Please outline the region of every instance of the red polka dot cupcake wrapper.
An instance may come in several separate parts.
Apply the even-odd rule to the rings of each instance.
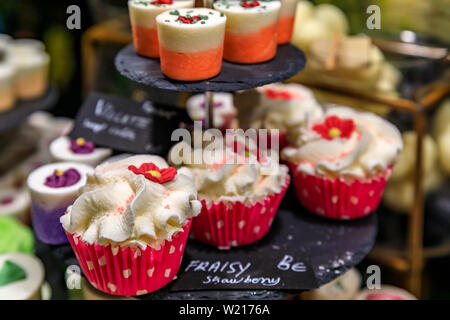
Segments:
[[[355,219],[366,216],[373,212],[378,206],[381,200],[386,183],[391,173],[391,168],[387,169],[382,175],[369,181],[363,182],[356,180],[349,183],[341,179],[332,179],[318,177],[301,172],[296,170],[297,166],[289,162],[289,166],[294,178],[294,183],[298,199],[303,206],[310,211],[318,215],[329,218],[342,220]]]
[[[82,269],[87,279],[93,286],[99,290],[112,295],[135,296],[146,294],[158,290],[170,282],[175,278],[180,266],[191,224],[191,219],[183,229],[183,232],[179,232],[171,241],[165,241],[161,246],[159,251],[148,246],[145,250],[138,248],[111,246],[112,245],[104,246],[96,244],[90,245],[80,240],[80,236],[75,234],[67,234],[70,243],[76,255]]]
[[[226,202],[214,203],[208,208],[206,202],[202,199],[202,210],[200,214],[193,219],[191,235],[198,240],[212,245],[222,249],[229,249],[233,247],[250,244],[262,238],[268,231],[271,225],[280,203],[290,183],[289,175],[280,193],[267,196],[265,200],[261,203],[257,203],[251,206],[247,206],[241,202]]]

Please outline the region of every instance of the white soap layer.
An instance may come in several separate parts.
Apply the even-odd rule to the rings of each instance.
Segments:
[[[270,2],[260,1],[260,6],[249,8],[242,7],[240,1],[232,0],[230,1],[219,1],[214,4],[214,9],[224,13],[227,17],[227,24],[226,31],[230,33],[241,34],[247,34],[256,32],[265,27],[277,23],[281,5],[279,1],[272,1]]]
[[[211,49],[217,48],[223,44],[227,18],[219,12],[215,10],[206,8],[195,8],[191,9],[178,9],[178,15],[173,14],[173,11],[167,11],[157,16],[158,34],[160,45],[166,49],[171,51],[183,53],[191,53],[205,51]],[[194,24],[188,24],[177,21],[179,16],[200,16],[208,16],[208,19],[200,21]]]
[[[70,148],[71,143],[70,138],[66,136],[63,136],[56,139],[51,143],[49,147],[52,158],[56,161],[65,161],[72,162],[81,163],[95,167],[112,154],[112,150],[108,148],[96,148],[92,153],[84,154],[78,154],[73,152]]]
[[[66,206],[72,204],[78,195],[78,190],[87,183],[87,174],[93,173],[93,168],[89,166],[82,164],[70,162],[60,162],[45,165],[40,167],[32,172],[28,177],[27,181],[27,185],[31,195],[32,203],[37,205],[42,208],[49,210],[65,207]],[[55,170],[61,170],[65,171],[71,168],[77,170],[81,176],[80,180],[72,186],[57,188],[52,188],[45,185],[46,178],[54,173]]]
[[[128,4],[129,11],[131,24],[143,27],[152,28],[156,28],[156,16],[165,11],[169,10],[173,10],[181,8],[192,8],[194,5],[194,0],[175,0],[172,4],[168,4],[156,5],[150,3],[153,1],[146,1],[130,0]],[[143,4],[147,2],[147,5]]]

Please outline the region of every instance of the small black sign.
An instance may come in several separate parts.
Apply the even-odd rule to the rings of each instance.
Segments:
[[[82,137],[93,142],[97,145],[111,148],[117,151],[134,153],[138,154],[147,153],[166,156],[172,144],[171,135],[174,130],[187,123],[191,122],[186,111],[175,107],[156,105],[149,101],[139,102],[129,99],[101,93],[93,92],[87,98],[77,114],[75,124],[70,136],[74,138]]]
[[[257,289],[268,290],[305,290],[317,287],[317,281],[311,266],[306,260],[304,255],[300,257],[297,253],[291,254],[284,252],[277,252],[275,253],[265,252],[271,256],[256,254],[252,254],[234,251],[234,252],[213,253],[209,252],[202,253],[196,252],[194,258],[185,258],[179,272],[178,276],[181,280],[175,281],[171,287],[171,291],[210,290],[232,290],[249,289],[253,290]]]

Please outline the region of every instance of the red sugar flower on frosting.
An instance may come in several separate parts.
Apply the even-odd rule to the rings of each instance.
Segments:
[[[349,119],[342,119],[337,116],[332,115],[326,118],[324,123],[320,124],[316,124],[313,126],[313,130],[320,134],[323,138],[328,140],[332,140],[336,138],[343,138],[348,139],[351,135],[355,129],[355,124],[353,120]]]
[[[177,173],[176,169],[172,167],[162,169],[158,168],[155,164],[151,163],[144,163],[138,168],[133,165],[129,165],[128,169],[137,175],[142,175],[146,178],[154,182],[161,184],[165,182],[173,180]]]
[[[280,91],[272,89],[269,88],[264,91],[265,95],[270,99],[275,100],[290,100],[293,98],[291,93],[287,91]]]

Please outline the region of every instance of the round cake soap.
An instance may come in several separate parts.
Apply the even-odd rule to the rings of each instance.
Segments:
[[[233,100],[233,96],[231,93],[221,92],[215,92],[213,98],[213,104],[214,102],[213,111],[214,115],[213,122],[213,127],[218,128],[224,130],[228,128],[232,128],[232,122],[234,118],[236,111],[234,107]],[[204,121],[206,115],[205,104],[205,94],[197,94],[192,96],[187,100],[186,104],[186,108],[188,113],[192,120],[197,121]]]
[[[169,10],[173,10],[181,8],[192,8],[194,5],[194,0],[149,0],[145,1],[141,0],[132,0],[128,2],[129,13],[132,29],[134,45],[137,53],[144,56],[152,58],[159,58],[159,44],[156,23],[156,16],[165,11]]]
[[[342,275],[330,282],[320,287],[320,288],[304,292],[301,295],[301,299],[308,300],[349,300],[354,299],[359,291],[361,284],[361,275],[357,269],[353,268],[348,271]]]
[[[379,289],[366,289],[362,291],[357,295],[356,300],[417,300],[417,298],[407,291],[403,289],[393,286],[388,285],[384,285]]]
[[[72,139],[67,136],[63,136],[54,140],[50,145],[50,154],[55,161],[63,161],[81,163],[95,167],[112,154],[112,150],[108,148],[97,148],[92,141],[88,141],[83,138]]]
[[[287,167],[265,155],[259,157],[256,142],[247,141],[243,138],[232,142],[227,139],[216,148],[203,148],[203,162],[194,161],[194,154],[202,151],[193,149],[183,141],[172,147],[169,156],[169,161],[175,165],[188,169],[198,190],[198,196],[202,204],[202,212],[193,220],[192,229],[193,237],[198,240],[215,246],[221,249],[230,249],[231,247],[247,245],[260,239],[268,232],[277,211],[279,205],[288,187],[290,180]],[[217,136],[215,142],[219,140]]]
[[[83,271],[89,282],[97,289],[109,294],[129,296],[143,295],[159,289],[174,279],[180,266],[192,219],[200,212],[201,205],[197,198],[197,191],[191,178],[174,168],[168,166],[163,158],[150,155],[138,155],[112,162],[108,162],[96,167],[95,171],[89,175],[87,185],[80,190],[80,195],[74,203],[60,219]]]
[[[29,48],[27,46],[23,47],[13,48],[11,51],[11,59],[16,69],[15,82],[15,91],[18,98],[25,99],[32,99],[37,98],[44,94],[48,86],[48,78],[50,59],[49,55],[44,51],[39,50],[34,45]]]
[[[8,60],[1,61],[0,57],[0,112],[5,111],[12,108],[16,101],[16,97],[14,87],[15,68],[12,64],[8,62]]]
[[[295,183],[297,195],[302,205],[312,212],[325,217],[336,219],[351,219],[358,218],[368,215],[378,207],[387,181],[390,176],[393,166],[400,154],[403,145],[401,135],[395,126],[375,114],[358,112],[350,108],[342,107],[334,107],[327,110],[323,119],[312,121],[303,129],[296,146],[288,146],[282,152],[282,159],[288,161]]]
[[[215,76],[220,73],[222,63],[224,38],[226,21],[226,16],[212,9],[202,8],[194,8],[188,9],[169,10],[157,16],[157,20],[158,36],[160,44],[160,54],[161,70],[166,76],[175,80],[186,81],[193,81],[204,80]]]
[[[9,253],[0,255],[0,300],[40,300],[40,292],[44,279],[44,268],[42,262],[37,257],[22,253]]]
[[[0,216],[10,216],[18,219],[24,222],[27,220],[30,207],[30,198],[29,194],[27,190],[5,189],[0,189]]]
[[[4,216],[0,216],[0,254],[12,252],[19,252],[32,254],[34,251],[34,237],[32,231],[27,227],[20,223],[15,219],[11,217]]]
[[[290,42],[293,34],[293,30],[295,19],[297,4],[299,0],[280,0],[281,4],[281,7],[278,22],[278,44],[284,44]]]
[[[279,1],[249,0],[240,1],[232,0],[225,0],[214,3],[214,8],[227,16],[227,20],[224,47],[224,59],[232,62],[249,64],[262,62],[270,60],[276,55],[277,47],[277,23],[281,5]]]
[[[44,165],[38,168],[29,175],[27,181],[27,185],[31,195],[32,203],[32,222],[36,237],[41,241],[45,243],[54,245],[66,243],[68,241],[65,233],[59,221],[60,217],[64,214],[68,206],[72,205],[77,197],[79,189],[86,184],[87,174],[93,171],[92,167],[82,164],[67,162],[61,162]]]

